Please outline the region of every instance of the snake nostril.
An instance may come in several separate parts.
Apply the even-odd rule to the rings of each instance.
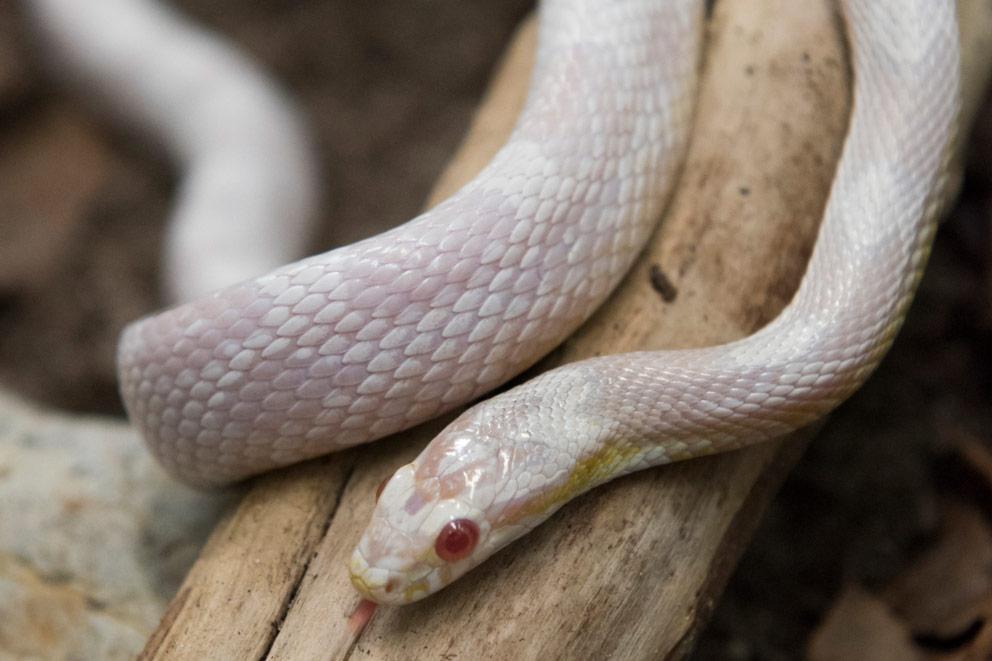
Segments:
[[[390,578],[384,586],[384,590],[387,594],[391,592],[396,589],[398,580]]]

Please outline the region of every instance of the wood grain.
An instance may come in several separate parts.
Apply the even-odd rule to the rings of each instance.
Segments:
[[[342,453],[332,459],[313,462],[259,479],[234,510],[218,524],[139,658],[144,659],[255,659],[264,657],[316,545],[323,537],[329,520],[333,516],[354,459],[354,453]]]
[[[426,659],[655,658],[682,656],[691,646],[770,497],[811,432],[742,451],[648,471],[618,480],[570,503],[544,525],[439,595],[405,608],[380,608],[364,632],[351,631],[346,620],[359,602],[347,579],[346,561],[369,516],[377,483],[417,452],[447,421],[442,420],[363,448],[258,481],[237,510],[215,532],[145,652],[146,658],[329,659]],[[572,338],[538,367],[624,350],[699,346],[743,337],[773,318],[791,297],[804,270],[845,133],[849,103],[849,74],[840,25],[828,0],[722,0],[711,20],[696,122],[684,174],[659,231],[613,298]],[[509,132],[524,97],[536,34],[532,20],[519,30],[462,147],[438,185],[433,200],[451,192],[481,168]],[[659,277],[671,285],[658,292]]]

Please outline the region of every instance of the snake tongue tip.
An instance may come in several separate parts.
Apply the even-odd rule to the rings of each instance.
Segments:
[[[358,603],[348,619],[348,625],[354,635],[357,636],[361,633],[371,620],[377,608],[377,604],[370,600],[363,598]]]

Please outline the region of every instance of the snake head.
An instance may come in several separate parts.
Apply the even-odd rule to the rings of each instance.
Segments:
[[[413,462],[400,468],[382,487],[371,521],[352,557],[350,568],[353,585],[367,598],[383,604],[406,604],[436,592],[536,526],[575,493],[568,488],[570,464],[554,446],[541,441],[550,432],[528,424],[514,409],[495,407],[490,399],[489,406],[469,409],[442,431]]]
[[[417,483],[413,463],[400,468],[382,490],[370,523],[351,559],[350,570],[352,583],[367,598],[381,604],[405,604],[435,592],[474,566],[471,556],[488,529],[482,514],[457,498],[441,498],[436,487]]]
[[[507,461],[501,448],[455,422],[429,445],[415,461],[399,468],[382,488],[369,525],[351,559],[350,570],[352,583],[367,598],[382,604],[403,604],[420,599],[442,588],[481,562],[507,542],[505,529],[493,527],[492,507],[503,487]]]

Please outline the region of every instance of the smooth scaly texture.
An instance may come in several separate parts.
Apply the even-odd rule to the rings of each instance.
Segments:
[[[153,0],[25,0],[25,6],[52,57],[52,72],[92,96],[96,92],[109,112],[131,122],[146,134],[161,142],[181,165],[182,174],[166,235],[164,278],[168,296],[174,303],[197,299],[221,287],[263,274],[301,255],[317,210],[317,168],[301,118],[289,100],[240,52]]]
[[[442,432],[413,463],[401,468],[388,483],[350,565],[354,584],[369,598],[384,603],[406,603],[436,591],[542,521],[571,498],[614,477],[651,466],[727,450],[779,436],[825,414],[853,392],[881,360],[901,324],[929,253],[957,114],[959,66],[954,2],[939,0],[846,0],[844,4],[855,81],[854,107],[849,130],[813,255],[796,296],[780,316],[761,331],[738,342],[702,349],[621,354],[571,364],[549,372],[467,411]],[[433,548],[444,524],[462,518],[474,521],[481,530],[478,544],[469,556],[452,564],[440,560]]]
[[[522,371],[560,342],[598,306],[626,272],[657,221],[684,150],[695,85],[702,8],[695,0],[657,1],[546,0],[541,9],[541,41],[529,99],[510,140],[482,173],[450,199],[411,222],[374,238],[293,264],[193,303],[135,323],[124,332],[119,349],[119,372],[125,405],[153,452],[172,473],[193,484],[215,485],[396,432],[473,399]]]

